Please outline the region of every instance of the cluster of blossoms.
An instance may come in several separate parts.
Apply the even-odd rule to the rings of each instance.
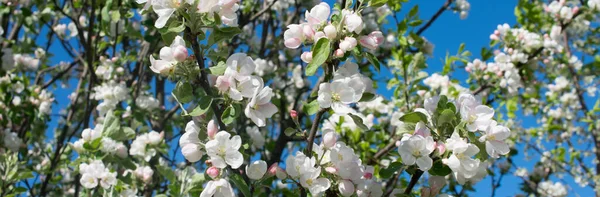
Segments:
[[[127,100],[129,97],[129,89],[125,83],[118,81],[117,74],[123,74],[124,70],[122,67],[115,65],[119,58],[114,58],[110,59],[102,58],[102,63],[95,72],[97,76],[102,76],[103,82],[98,86],[94,86],[94,91],[92,96],[95,100],[102,101],[96,108],[102,118],[108,111],[116,109],[117,105],[121,102]]]
[[[320,196],[333,185],[337,185],[337,189],[342,196],[350,196],[354,194],[358,196],[383,196],[383,185],[375,179],[373,174],[375,169],[371,166],[363,165],[358,155],[355,154],[354,150],[342,142],[337,142],[337,135],[335,131],[327,129],[323,129],[323,140],[320,145],[314,144],[312,152],[315,156],[309,157],[301,152],[296,152],[296,156],[289,156],[286,161],[286,173],[289,178],[296,180],[314,196]]]
[[[90,163],[81,163],[79,166],[79,171],[81,175],[80,182],[82,186],[89,189],[96,188],[99,182],[103,189],[108,189],[113,186],[117,184],[117,172],[112,172],[107,168],[105,167],[104,163],[100,160],[95,160]]]
[[[2,57],[2,68],[5,70],[9,70],[16,69],[28,71],[36,71],[40,64],[41,60],[46,57],[46,51],[41,48],[37,48],[34,52],[34,56],[27,54],[17,54],[13,53],[11,48],[3,48],[2,51],[3,56]]]
[[[470,3],[466,0],[458,0],[455,2],[455,6],[456,4],[455,12],[459,12],[460,18],[460,19],[464,19],[463,20],[467,18],[469,10],[470,10]]]
[[[146,161],[150,161],[150,159],[156,155],[157,151],[157,146],[161,145],[164,137],[164,133],[159,133],[155,131],[150,131],[150,132],[139,135],[132,141],[131,146],[129,150],[129,154],[133,156],[138,156],[142,157]]]
[[[245,115],[253,121],[258,127],[262,127],[266,126],[266,119],[274,115],[279,110],[271,101],[271,99],[274,95],[273,90],[269,87],[264,85],[263,78],[251,74],[255,71],[256,65],[252,58],[243,53],[236,53],[229,57],[226,62],[227,69],[226,67],[224,74],[217,77],[215,82],[215,86],[221,93],[225,94],[234,101],[241,101],[245,98],[250,99],[244,110]]]
[[[553,1],[549,4],[545,4],[544,7],[545,11],[550,13],[555,16],[558,20],[563,21],[570,21],[573,17],[579,10],[579,7],[575,6],[571,7],[567,5],[566,0],[562,0],[558,1]],[[594,5],[593,3],[590,5]]]
[[[385,41],[382,32],[378,31],[374,31],[366,35],[360,35],[364,27],[362,18],[359,14],[347,9],[342,10],[339,14],[340,21],[329,21],[329,17],[331,12],[331,8],[328,4],[323,2],[306,11],[305,15],[306,23],[288,25],[287,29],[284,33],[284,43],[287,48],[294,49],[299,48],[303,43],[308,42],[316,43],[320,38],[327,38],[332,42],[339,41],[338,49],[334,50],[334,56],[339,58],[344,56],[346,52],[353,50],[359,43],[364,47],[369,49],[374,50]],[[305,52],[300,56],[304,62],[309,63],[312,61],[312,52]],[[353,35],[359,35],[357,37]]]
[[[423,84],[424,84],[432,89],[429,91],[425,90],[421,90],[417,91],[417,94],[425,98],[429,98],[433,96],[432,92],[439,90],[439,95],[445,95],[447,96],[454,95],[455,92],[460,93],[464,93],[468,92],[468,89],[462,86],[456,82],[450,81],[450,77],[446,75],[442,75],[435,73],[428,77],[423,80]],[[426,76],[426,72],[422,72],[423,75]]]
[[[173,14],[180,8],[186,4],[193,5],[197,5],[197,13],[217,13],[220,17],[221,21],[226,25],[233,26],[237,26],[237,16],[236,12],[239,8],[238,0],[203,0],[200,2],[196,3],[196,0],[135,0],[139,4],[144,4],[145,2],[144,10],[147,10],[151,7],[158,16],[158,18],[155,22],[154,26],[157,28],[163,28],[167,23]]]
[[[357,102],[362,98],[363,93],[371,93],[374,91],[371,79],[361,74],[357,64],[349,61],[346,61],[342,67],[334,73],[334,77],[330,83],[325,82],[319,85],[318,96],[317,100],[321,108],[332,108],[336,113],[345,114],[349,113],[353,110],[348,105]]]
[[[0,134],[1,137],[2,135],[3,141],[3,146],[14,152],[17,152],[22,145],[23,144],[22,139],[19,138],[17,134],[17,133],[9,131],[11,130],[7,128],[8,129],[4,129]]]
[[[485,146],[487,155],[493,158],[508,154],[510,150],[508,145],[505,141],[510,135],[510,130],[506,127],[498,125],[493,119],[494,113],[493,109],[480,103],[472,94],[461,94],[457,101],[446,101],[445,97],[432,97],[426,100],[423,108],[418,108],[414,111],[427,119],[416,122],[415,130],[411,133],[405,133],[400,141],[398,150],[404,164],[409,165],[417,165],[420,170],[425,171],[431,169],[435,160],[440,160],[451,169],[456,180],[462,184],[466,182],[476,182],[482,179],[487,174],[486,170],[488,166],[487,162],[479,160],[488,158],[475,157],[480,151],[476,143],[480,143]],[[460,121],[455,128],[445,131],[452,131],[452,134],[442,132],[442,121],[436,120],[442,117],[446,119],[454,120],[456,115]],[[443,100],[448,103],[438,103]],[[430,130],[437,127],[437,130]]]
[[[86,149],[84,147],[84,143],[91,143],[97,140],[100,140],[100,151],[106,154],[119,156],[117,157],[122,158],[127,158],[127,147],[121,142],[116,141],[108,137],[103,135],[103,131],[104,127],[103,124],[96,124],[94,129],[87,128],[82,131],[82,134],[80,139],[70,145],[80,154],[86,153]]]
[[[211,120],[207,126],[206,133],[200,129],[196,122],[192,120],[186,126],[186,131],[182,136],[179,141],[182,153],[187,160],[191,162],[196,162],[201,159],[205,152],[210,158],[210,163],[215,167],[223,169],[229,166],[234,169],[239,168],[243,163],[243,156],[239,151],[242,142],[240,136],[236,135],[232,137],[227,131],[221,131],[217,132],[218,129],[216,124]]]

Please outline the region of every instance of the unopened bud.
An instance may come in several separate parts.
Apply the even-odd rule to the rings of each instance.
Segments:
[[[210,120],[208,123],[207,128],[207,134],[209,138],[210,139],[212,140],[218,131],[218,127],[214,120]]]
[[[323,139],[323,143],[326,148],[330,148],[334,146],[335,145],[337,140],[337,136],[335,132],[331,131],[324,134]]]
[[[211,167],[206,170],[206,174],[207,174],[213,179],[215,179],[219,174],[219,169],[213,166]]]
[[[186,47],[181,45],[180,45],[171,50],[175,50],[173,52],[174,57],[178,62],[182,62],[185,61],[188,56],[188,51]]]

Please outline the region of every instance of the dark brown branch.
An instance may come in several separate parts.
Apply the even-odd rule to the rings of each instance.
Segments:
[[[443,6],[438,9],[438,10],[426,24],[418,29],[416,33],[416,34],[420,36],[423,32],[429,28],[433,23],[444,11],[448,9],[448,7],[452,4],[453,0],[447,0]]]
[[[316,131],[317,131],[320,124],[320,122],[322,115],[328,110],[326,109],[320,109],[318,113],[316,115],[313,121],[310,132],[308,138],[307,145],[306,154],[308,157],[312,157],[312,155],[311,153],[314,141],[316,135]]]

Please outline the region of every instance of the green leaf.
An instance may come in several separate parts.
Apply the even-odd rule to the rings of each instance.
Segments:
[[[361,99],[360,98],[359,102],[366,102],[371,101],[376,98],[376,95],[372,93],[366,92],[364,94],[363,92]]]
[[[193,100],[193,91],[192,86],[188,83],[184,81],[179,81],[173,91],[173,93],[178,101],[183,104],[183,103],[187,103]]]
[[[227,67],[226,63],[222,61],[221,61],[215,66],[209,67],[211,74],[216,75],[223,75]]]
[[[242,111],[240,106],[236,104],[234,104],[226,108],[221,117],[221,119],[223,122],[223,123],[227,125],[232,123],[241,113],[241,111]]]
[[[83,147],[87,150],[94,151],[98,150],[101,144],[101,139],[103,138],[98,138],[90,142],[85,142],[83,145]]]
[[[242,32],[238,27],[225,27],[219,28],[215,27],[213,31],[210,35],[209,38],[208,45],[210,46],[223,40],[227,40],[232,38],[236,35]]]
[[[437,121],[437,125],[440,126],[441,126],[446,123],[451,123],[456,117],[455,112],[450,109],[445,109],[439,116]]]
[[[14,187],[14,192],[17,193],[22,193],[28,191],[27,188],[23,187],[16,187],[15,189]]]
[[[401,168],[402,168],[403,164],[400,162],[393,162],[387,167],[389,168],[381,169],[379,172],[380,177],[383,179],[387,179],[392,177],[395,173],[396,172]]]
[[[386,4],[387,2],[387,0],[373,0],[369,2],[369,7],[380,7]]]
[[[102,133],[105,134],[112,130],[118,130],[120,126],[120,123],[118,119],[114,116],[114,112],[112,110],[108,112],[107,113],[103,122],[103,126]]]
[[[175,21],[177,22],[172,22],[168,27],[167,32],[170,32],[179,33],[184,31],[186,26],[185,27],[185,23],[180,21]]]
[[[210,96],[202,96],[197,106],[187,115],[192,116],[199,116],[204,114],[209,111],[213,100]]]
[[[312,102],[308,103],[307,103],[303,101],[303,109],[308,115],[312,115],[317,113],[320,108],[319,104],[317,100],[313,100]]]
[[[365,55],[367,59],[374,67],[377,72],[380,72],[380,68],[381,64],[377,58],[372,54],[368,52],[366,53],[365,54]]]
[[[358,127],[364,131],[368,131],[370,129],[363,123],[363,119],[360,117],[356,115],[349,113],[347,114],[352,118],[354,122]]]
[[[117,141],[122,141],[132,139],[136,137],[135,132],[132,128],[128,127],[121,127],[118,129],[110,130],[104,135]]]
[[[248,186],[244,180],[240,175],[235,173],[231,173],[230,177],[230,181],[232,181],[237,188],[243,195],[248,197],[252,196],[251,194]]]
[[[313,76],[321,65],[326,62],[326,61],[329,57],[331,50],[330,42],[327,38],[322,38],[317,41],[317,42],[312,48],[312,56],[313,54],[312,60],[307,66],[305,71],[307,76]]]
[[[296,129],[291,128],[287,128],[284,132],[286,136],[287,136],[289,137],[294,135],[297,131]]]
[[[431,175],[436,176],[445,176],[451,173],[451,169],[447,166],[443,164],[441,160],[437,159],[433,164],[432,168],[428,171]]]
[[[418,11],[418,5],[417,5],[412,8],[411,9],[409,12],[409,17],[413,17],[417,15]]]
[[[117,159],[118,163],[122,165],[124,167],[131,170],[135,170],[137,167],[134,162],[130,160],[132,159]]]
[[[171,182],[175,182],[177,181],[176,176],[172,169],[168,167],[164,166],[157,165],[156,167],[159,173],[166,178]]]
[[[428,123],[427,116],[424,114],[420,112],[412,112],[406,114],[399,118],[402,122],[411,123],[415,123],[415,124],[421,121],[425,123]]]

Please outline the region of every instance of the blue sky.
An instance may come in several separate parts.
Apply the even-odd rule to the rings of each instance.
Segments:
[[[430,28],[422,34],[426,38],[435,45],[433,56],[427,60],[429,66],[427,70],[429,73],[440,72],[443,66],[442,62],[447,52],[451,54],[455,54],[460,44],[465,42],[466,48],[474,54],[473,58],[478,58],[481,47],[486,47],[489,43],[489,35],[495,30],[497,25],[505,23],[512,25],[517,23],[513,13],[517,0],[492,1],[470,0],[471,8],[467,19],[461,20],[457,14],[450,11],[444,12]],[[413,6],[418,4],[420,9],[419,15],[425,22],[443,5],[446,0],[428,0],[424,1],[412,1],[404,5],[404,12],[398,16],[403,16],[405,12]],[[519,192],[519,186],[522,181],[518,178],[510,175],[505,177],[499,190],[497,190],[496,197],[513,196]],[[68,88],[59,88],[53,92],[56,96],[56,100],[59,104],[53,106],[53,114],[57,114],[64,109],[66,105],[69,101],[67,97],[72,91],[72,88],[76,85],[76,81],[70,81]],[[577,193],[581,196],[593,196],[593,191],[588,188],[583,189],[571,181],[567,183],[571,189],[568,196],[578,196],[574,193]],[[488,196],[490,193],[490,179],[486,178],[475,187],[477,191],[473,196]],[[534,162],[523,160],[522,154],[515,159],[517,166],[526,166],[531,173]],[[467,84],[463,81],[467,78],[467,74],[462,70],[458,70],[453,73],[452,79],[458,79],[463,86]],[[53,64],[63,61],[70,61],[70,57],[65,54],[57,54],[52,59]],[[48,134],[51,138],[53,129],[56,127],[58,118],[54,116],[49,124]],[[59,51],[63,48],[57,45],[53,45],[50,50],[53,51]],[[531,119],[519,115],[518,119]],[[37,42],[42,43],[46,41],[42,39]],[[391,93],[379,92],[385,95]],[[183,159],[179,155],[178,160]],[[41,34],[45,34],[46,29]]]

